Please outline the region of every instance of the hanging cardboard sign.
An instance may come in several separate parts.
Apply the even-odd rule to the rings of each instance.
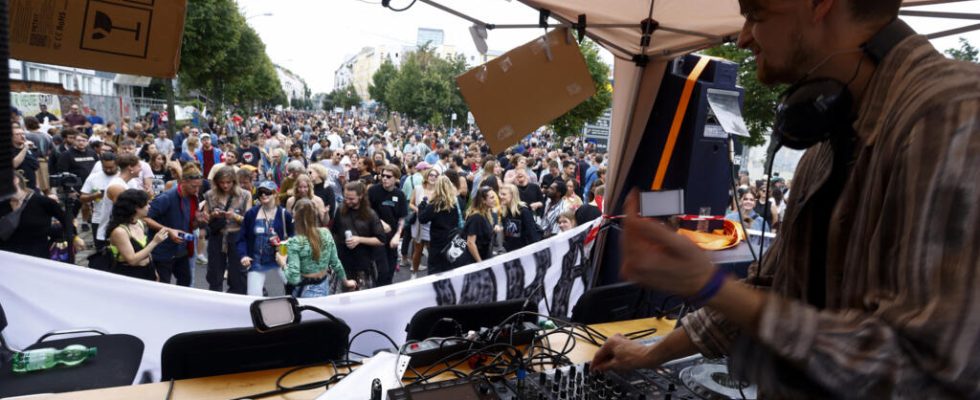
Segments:
[[[504,54],[457,77],[457,84],[491,150],[495,153],[501,152],[541,126],[549,123],[589,98],[595,93],[595,86],[577,43],[566,28],[553,30],[543,37],[531,41]]]

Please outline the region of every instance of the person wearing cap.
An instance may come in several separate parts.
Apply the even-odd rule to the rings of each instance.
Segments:
[[[165,242],[156,247],[153,252],[153,264],[159,275],[160,282],[171,283],[171,277],[175,278],[179,286],[192,286],[192,268],[189,257],[194,254],[194,240],[185,240],[196,228],[208,222],[208,213],[198,212],[199,194],[204,178],[201,172],[193,163],[184,164],[179,184],[175,187],[165,191],[152,200],[148,215],[144,220],[151,229],[155,231],[165,228],[169,230],[170,241]]]
[[[278,189],[274,182],[265,179],[256,187],[256,195],[259,204],[248,210],[245,214],[236,246],[241,258],[241,265],[247,269],[247,294],[251,296],[262,296],[266,278],[270,272],[278,273],[285,283],[286,281],[282,271],[276,260],[276,255],[279,250],[279,244],[294,235],[294,227],[292,215],[285,208],[278,205],[277,197]]]
[[[202,167],[204,176],[209,176],[211,169],[217,164],[222,163],[222,151],[212,145],[212,135],[205,133],[200,135],[201,141],[201,148],[195,152],[195,156],[198,162]]]

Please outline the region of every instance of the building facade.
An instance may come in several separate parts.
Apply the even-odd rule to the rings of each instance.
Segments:
[[[301,99],[305,98],[308,87],[305,81],[301,77],[289,70],[279,65],[274,65],[283,91],[290,102],[294,99]]]

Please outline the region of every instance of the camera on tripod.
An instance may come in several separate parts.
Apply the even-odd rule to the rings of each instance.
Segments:
[[[77,191],[81,188],[82,184],[80,177],[69,172],[62,172],[50,176],[50,187],[59,187],[73,192]]]

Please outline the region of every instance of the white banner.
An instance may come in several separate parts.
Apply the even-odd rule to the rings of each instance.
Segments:
[[[154,380],[160,380],[160,359],[162,346],[169,337],[182,332],[252,326],[248,307],[256,298],[144,281],[113,274],[0,251],[0,300],[10,325],[2,333],[14,348],[25,348],[48,331],[84,327],[97,327],[112,333],[126,333],[140,338],[146,345],[141,370],[152,372]],[[574,304],[587,287],[591,287],[593,272],[587,262],[584,240],[593,223],[588,223],[554,237],[485,261],[446,272],[370,290],[335,295],[322,298],[301,299],[302,303],[317,306],[345,320],[351,327],[352,335],[364,329],[372,328],[384,332],[400,343],[404,341],[406,325],[417,310],[427,306],[480,303],[530,296],[541,312],[560,317],[568,317]],[[365,334],[357,339],[351,350],[365,354],[391,345],[379,335]],[[306,313],[303,318],[319,318],[316,314]]]
[[[60,101],[57,95],[29,92],[11,92],[11,105],[15,107],[25,116],[33,116],[40,113],[40,105],[46,105],[49,112],[62,119]],[[39,122],[44,123],[44,121]]]

